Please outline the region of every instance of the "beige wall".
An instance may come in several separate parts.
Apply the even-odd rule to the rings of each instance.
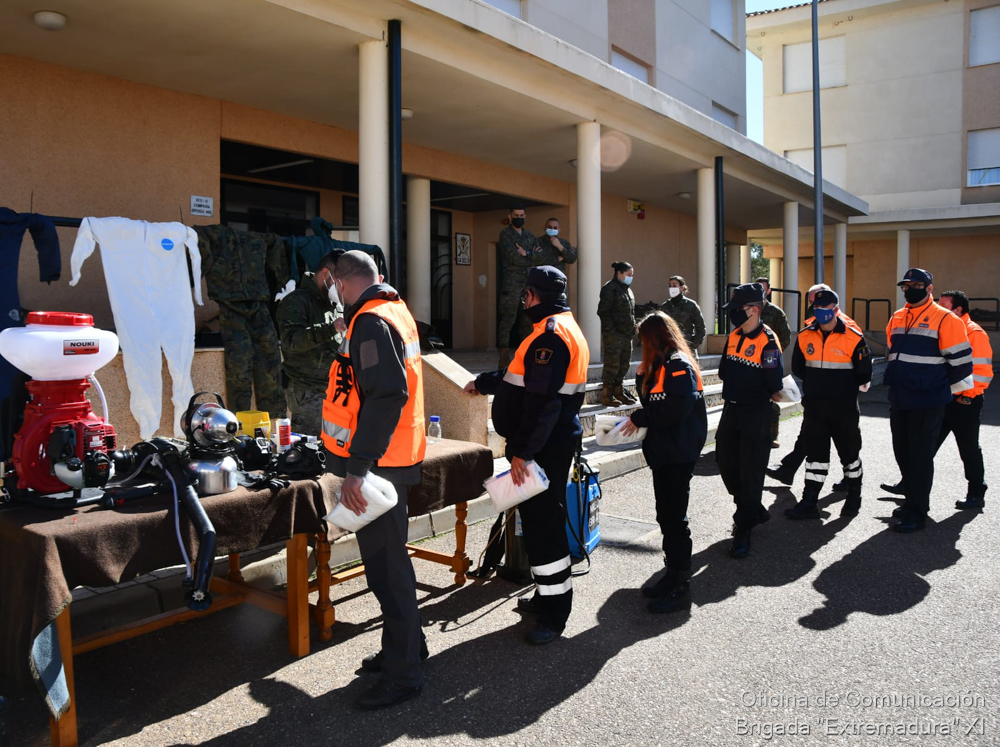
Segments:
[[[961,161],[963,172],[961,199],[962,204],[1000,202],[1000,185],[969,188],[965,177],[967,166],[967,132],[974,130],[1000,127],[1000,63],[965,68],[963,77],[962,140]],[[965,42],[966,59],[968,55],[969,14],[971,11],[996,5],[998,0],[966,0]]]
[[[846,36],[846,86],[821,89],[823,146],[847,145],[847,184],[839,185],[868,201],[872,212],[959,204],[964,176],[963,153],[962,98],[964,55],[961,43],[966,16],[961,3],[912,4],[903,12],[883,13],[871,8],[853,10],[849,21],[847,12],[822,19],[819,37]],[[782,94],[782,46],[810,40],[810,27],[805,21],[789,28],[767,29],[764,37],[755,37],[755,44],[763,46],[765,145],[776,152],[812,147],[812,92]]]

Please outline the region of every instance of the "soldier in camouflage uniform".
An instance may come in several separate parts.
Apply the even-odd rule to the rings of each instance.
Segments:
[[[697,303],[686,296],[688,289],[684,277],[677,275],[669,278],[669,292],[670,298],[659,308],[678,324],[685,339],[692,351],[697,356],[696,349],[704,340],[706,332],[704,317]]]
[[[574,264],[577,260],[577,251],[568,240],[559,236],[559,221],[555,218],[550,218],[546,221],[545,230],[546,235],[537,239],[537,250],[533,255],[533,266],[554,266],[566,275],[566,264]]]
[[[530,333],[531,325],[527,318],[521,311],[521,291],[526,283],[528,270],[533,266],[533,258],[538,250],[537,238],[524,227],[526,213],[522,205],[514,204],[509,211],[509,224],[499,235],[497,249],[501,271],[499,286],[499,298],[497,344],[499,355],[498,369],[504,369],[510,361],[510,349]],[[516,341],[512,339],[516,332]]]
[[[603,348],[602,403],[606,406],[620,406],[624,404],[634,404],[636,400],[624,390],[623,383],[630,367],[633,338],[635,334],[634,296],[629,287],[634,273],[632,266],[626,262],[616,262],[612,264],[616,275],[602,287],[597,312],[601,320],[602,344]]]
[[[770,286],[768,278],[759,278],[755,281],[759,283],[764,287],[765,302],[761,315],[761,321],[773,330],[783,351],[790,345],[791,333],[785,313],[780,307],[770,302]],[[780,406],[772,400],[771,405],[771,434],[772,440],[771,449],[780,447],[779,434]]]
[[[283,240],[278,235],[241,231],[217,224],[193,227],[198,235],[203,274],[206,278],[209,296],[219,304],[219,326],[225,352],[226,406],[232,411],[250,410],[254,393],[257,409],[269,413],[272,418],[286,417],[286,403],[279,379],[281,361],[278,338],[268,305],[275,292],[289,281],[289,268]]]
[[[342,341],[346,325],[343,321],[343,310],[334,288],[333,275],[340,252],[331,252],[322,258],[315,273],[305,273],[297,289],[282,299],[277,314],[283,359],[283,372],[287,381],[286,397],[291,415],[291,428],[295,432],[319,437],[322,431],[322,406],[329,380],[329,370]]]

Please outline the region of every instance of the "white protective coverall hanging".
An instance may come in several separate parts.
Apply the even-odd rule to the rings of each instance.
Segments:
[[[194,312],[184,247],[188,250],[194,279],[194,297],[201,304],[201,262],[197,236],[192,229],[178,222],[154,223],[117,217],[98,218],[88,217],[82,221],[71,256],[71,287],[80,281],[82,263],[100,246],[108,293],[123,356],[124,367],[130,392],[130,409],[139,425],[141,439],[149,439],[156,433],[161,419],[162,379],[161,347],[166,358],[173,386],[174,437],[183,437],[180,419],[193,393],[191,374],[194,350]]]

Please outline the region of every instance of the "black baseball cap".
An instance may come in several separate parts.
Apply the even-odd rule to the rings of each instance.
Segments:
[[[813,306],[818,306],[823,307],[835,304],[839,305],[839,296],[835,291],[823,289],[818,291],[817,291],[814,297]]]
[[[931,284],[933,281],[933,277],[931,273],[919,268],[910,268],[896,285],[901,285],[905,282],[922,282],[926,284]]]
[[[762,304],[764,301],[764,293],[763,286],[759,283],[750,283],[737,286],[733,291],[730,301],[723,306],[724,309],[740,308],[749,304]]]
[[[560,296],[566,297],[567,281],[565,274],[553,266],[546,265],[530,268],[527,275],[526,286],[536,289],[543,297],[556,299]]]

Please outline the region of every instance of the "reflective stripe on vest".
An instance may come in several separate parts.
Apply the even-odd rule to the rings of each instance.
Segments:
[[[424,416],[422,368],[417,326],[402,300],[373,299],[366,302],[354,316],[330,371],[328,388],[323,405],[323,431],[321,435],[324,444],[331,453],[345,458],[350,456],[350,446],[361,408],[361,403],[350,353],[350,342],[357,319],[363,314],[373,314],[380,317],[398,333],[403,343],[409,399],[403,409],[385,453],[375,462],[378,467],[407,467],[423,461],[426,448]]]
[[[558,390],[558,394],[569,395],[585,392],[588,378],[589,350],[586,340],[571,312],[567,311],[546,317],[534,325],[531,333],[520,344],[504,376],[504,381],[515,386],[524,387],[525,362],[524,358],[532,342],[546,331],[554,331],[566,345],[570,354],[570,360],[563,385]]]
[[[656,401],[665,397],[666,375],[666,365],[660,366],[658,377],[656,382],[650,390],[649,397],[650,401]],[[679,351],[675,351],[670,357],[670,360],[680,361],[686,365],[695,376],[696,382],[696,391],[703,394],[703,384],[700,372],[688,357]],[[685,372],[677,371],[672,375],[678,375]],[[653,397],[658,394],[662,396],[659,397]]]
[[[960,396],[973,397],[982,395],[989,386],[993,377],[992,357],[993,353],[988,336],[981,326],[970,319],[968,313],[961,317],[967,326],[968,337],[972,350],[973,374],[973,388],[962,392]]]
[[[851,329],[846,329],[842,332],[833,331],[824,337],[821,330],[808,328],[799,333],[797,343],[803,355],[806,367],[816,369],[833,369],[850,370],[854,368],[853,357],[857,347],[863,339],[861,335]]]

